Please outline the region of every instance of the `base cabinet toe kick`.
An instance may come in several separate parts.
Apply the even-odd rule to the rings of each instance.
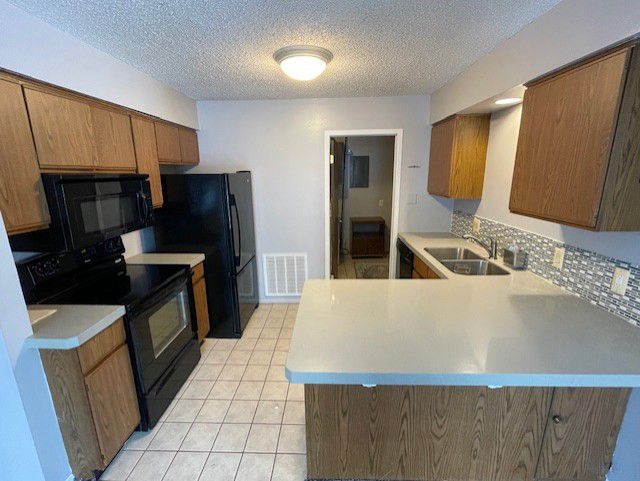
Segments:
[[[505,387],[499,388],[456,386],[380,386],[368,388],[356,385],[320,385],[306,384],[305,403],[308,479],[340,479],[442,481],[504,481],[553,480],[603,481],[608,471],[630,392],[627,388]]]

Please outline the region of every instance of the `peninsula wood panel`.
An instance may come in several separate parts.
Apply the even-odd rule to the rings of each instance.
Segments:
[[[111,461],[140,422],[140,416],[128,349],[127,345],[122,345],[92,372],[85,378],[89,401],[97,435],[105,466]]]
[[[50,221],[48,209],[40,176],[38,163],[21,86],[16,83],[0,79],[0,149],[0,207],[7,232],[11,234],[46,228]]]
[[[602,481],[608,471],[630,392],[630,389],[582,388],[555,388],[536,474],[536,478],[561,480],[570,479],[585,481]]]
[[[153,207],[161,207],[163,204],[163,197],[156,141],[154,122],[138,117],[131,117],[132,130],[137,164],[138,172],[149,175],[149,178]]]
[[[83,170],[96,168],[97,156],[93,133],[91,109],[88,104],[77,100],[25,87],[24,91],[40,167],[44,169]]]
[[[78,355],[83,374],[86,374],[99,364],[105,358],[119,347],[125,343],[125,333],[123,319],[119,320],[77,348]]]
[[[96,145],[97,157],[96,168],[100,170],[123,171],[136,171],[136,161],[133,142],[130,117],[126,114],[109,109],[101,108],[92,105],[90,108],[92,121],[92,128]]]
[[[483,387],[383,386],[368,389],[360,386],[335,385],[305,385],[305,398],[308,477],[312,479],[355,479],[505,481],[533,479],[547,415],[551,401],[552,388],[506,388],[493,390]]]
[[[630,49],[625,48],[531,84],[525,92],[509,208],[513,212],[592,229],[596,227],[616,124],[622,91],[625,82]]]
[[[76,350],[41,350],[40,354],[51,394],[63,440],[73,474],[78,479],[93,479],[94,470],[102,469],[104,465],[97,440],[97,436],[85,386],[84,379]]]
[[[197,134],[194,130],[183,128],[179,129],[179,135],[181,158],[181,162],[184,164],[196,165],[200,162]]]
[[[175,126],[160,122],[154,122],[155,128],[158,155],[159,163],[177,164],[181,164],[181,154],[179,128]]]

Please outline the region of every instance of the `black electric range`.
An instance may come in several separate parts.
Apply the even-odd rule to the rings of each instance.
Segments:
[[[153,428],[199,361],[200,353],[196,335],[197,327],[191,280],[191,272],[188,266],[163,265],[127,265],[122,255],[124,248],[119,237],[109,241],[108,245],[95,245],[91,250],[44,255],[17,265],[26,301],[32,304],[92,304],[125,306],[125,327],[136,385],[141,415],[141,430]]]

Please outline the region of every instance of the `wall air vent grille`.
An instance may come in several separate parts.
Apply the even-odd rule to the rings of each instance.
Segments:
[[[265,296],[301,296],[304,283],[307,279],[307,253],[291,253],[289,254],[263,254],[265,285]]]

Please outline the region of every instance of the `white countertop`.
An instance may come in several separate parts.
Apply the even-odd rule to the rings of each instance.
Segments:
[[[36,305],[27,307],[32,319],[37,319],[40,315],[47,314],[45,310],[55,311],[32,324],[33,334],[25,340],[25,347],[43,349],[70,349],[78,347],[108,327],[125,314],[125,306],[101,305]]]
[[[184,265],[189,265],[191,269],[205,260],[205,255],[202,253],[142,253],[125,259],[126,264],[161,264]]]
[[[305,284],[291,342],[286,368],[287,379],[295,383],[425,385],[554,386],[640,387],[640,329],[588,303],[531,273],[511,271],[511,275],[470,277],[452,273],[424,251],[424,247],[464,246],[482,255],[484,250],[468,242],[448,234],[400,234],[402,238],[420,258],[446,279],[436,280],[310,280]]]

